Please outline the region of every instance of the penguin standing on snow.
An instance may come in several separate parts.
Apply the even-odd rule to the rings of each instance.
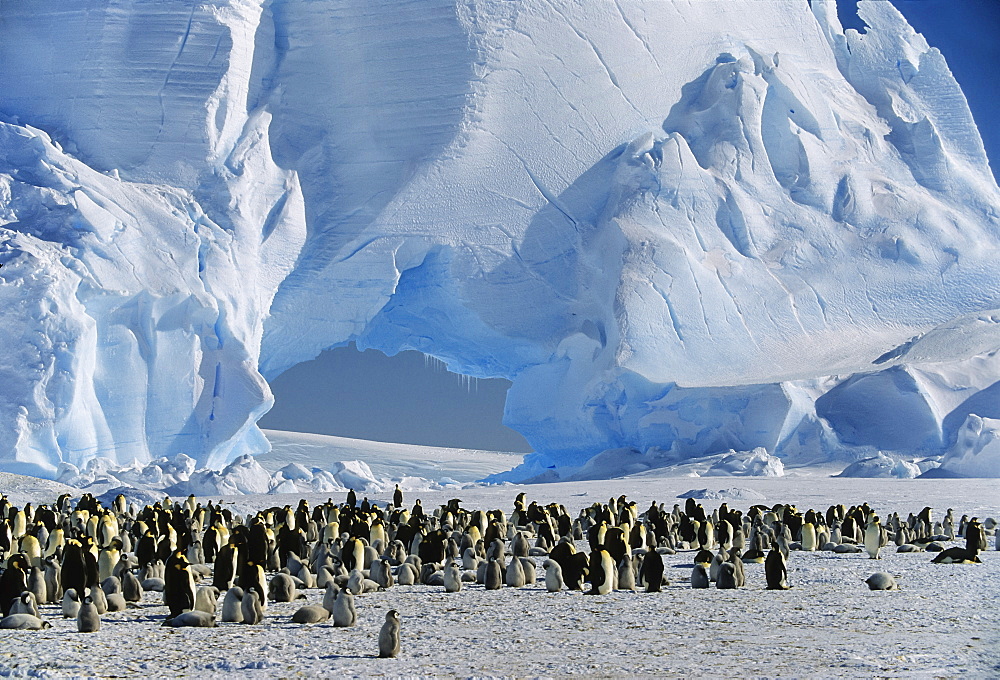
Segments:
[[[647,551],[643,557],[639,573],[640,580],[645,583],[646,593],[657,592],[661,592],[664,569],[663,557],[654,549]]]
[[[587,594],[609,594],[613,588],[615,577],[615,567],[612,556],[604,549],[600,550],[593,550],[590,555],[590,560],[589,562],[591,589]]]
[[[784,590],[789,589],[787,582],[787,570],[784,556],[780,550],[776,549],[772,549],[768,554],[765,560],[765,575],[767,584],[766,589],[771,590]]]
[[[177,550],[168,560],[164,574],[164,582],[163,599],[170,611],[171,617],[175,617],[185,611],[194,610],[196,594],[193,577],[189,568],[190,564],[182,552]]]
[[[400,641],[400,618],[398,613],[395,609],[388,611],[385,617],[385,622],[380,630],[378,638],[379,658],[394,658],[399,655],[401,646]]]
[[[4,617],[9,615],[14,601],[18,599],[21,593],[27,589],[27,571],[29,563],[28,558],[24,555],[19,553],[12,556],[8,561],[7,567],[0,576],[0,611]]]
[[[873,515],[867,525],[864,531],[864,542],[865,548],[871,559],[880,559],[880,551],[888,542],[887,533],[880,523],[879,518]]]
[[[78,632],[90,633],[99,631],[101,626],[101,621],[96,604],[94,602],[92,597],[86,596],[77,613],[77,626]]]

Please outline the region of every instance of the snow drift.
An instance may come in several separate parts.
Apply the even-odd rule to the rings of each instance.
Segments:
[[[0,467],[52,477],[62,461],[79,467],[97,456],[137,466],[182,453],[214,470],[269,446],[254,423],[272,404],[265,378],[350,340],[391,353],[411,348],[439,357],[455,372],[513,379],[504,420],[536,449],[512,479],[580,466],[600,451],[623,449],[682,457],[759,448],[785,459],[822,460],[876,450],[940,453],[956,445],[967,417],[997,418],[1000,336],[997,189],[963,95],[944,61],[889,3],[864,0],[858,9],[868,31],[842,31],[832,0],[721,3],[422,2],[410,4],[240,0],[159,3],[45,0],[3,9],[0,46],[0,296],[3,302],[0,414]]]

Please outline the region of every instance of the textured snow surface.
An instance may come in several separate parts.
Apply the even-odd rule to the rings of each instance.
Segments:
[[[787,460],[854,460],[883,451],[940,455],[955,446],[967,417],[1000,418],[998,215],[1000,197],[963,95],[943,60],[888,2],[861,1],[867,32],[842,31],[832,0],[659,2],[430,1],[398,3],[235,0],[138,2],[42,0],[4,5],[0,25],[0,325],[0,466],[53,478],[61,461],[80,467],[96,456],[141,466],[182,453],[213,470],[269,447],[255,423],[273,399],[265,379],[337,345],[423,351],[464,374],[512,379],[504,422],[525,435],[537,452],[512,479],[580,466],[600,451],[623,449],[680,457],[763,449]],[[963,469],[1000,476],[993,455]]]
[[[789,591],[765,591],[762,565],[747,563],[747,588],[733,591],[695,590],[688,584],[694,553],[686,550],[664,558],[669,585],[658,595],[618,591],[599,597],[572,592],[546,593],[544,583],[490,592],[468,584],[460,593],[448,594],[441,587],[401,586],[357,597],[358,624],[354,628],[292,625],[289,617],[302,603],[270,603],[262,625],[222,624],[213,629],[173,629],[160,626],[167,613],[158,593],[147,593],[140,607],[104,615],[100,632],[82,636],[54,605],[42,605],[42,614],[54,627],[41,632],[0,630],[0,673],[20,676],[251,677],[485,676],[562,677],[569,675],[702,677],[724,675],[747,677],[994,677],[1000,669],[1000,611],[994,606],[1000,561],[992,536],[981,565],[934,565],[930,553],[899,554],[885,549],[881,561],[868,560],[867,555],[793,552],[788,565]],[[707,488],[697,495],[709,511],[725,499],[731,508],[746,508],[755,503],[795,503],[800,510],[868,501],[877,513],[916,511],[929,504],[939,518],[951,506],[957,515],[997,516],[1000,508],[992,480],[852,480],[790,475],[780,479],[741,479],[743,486]],[[643,507],[655,499],[671,507],[689,487],[690,479],[634,478],[613,481],[584,481],[530,486],[504,485],[463,489],[462,507],[510,509],[516,493],[526,491],[530,500],[563,502],[570,512],[623,493]],[[403,651],[398,659],[375,659],[377,631],[390,607],[401,611]],[[3,490],[16,499],[30,495],[35,503],[55,498],[40,491],[37,479],[5,476]],[[240,512],[294,502],[299,496],[232,496],[223,500]],[[897,577],[900,591],[869,591],[863,580],[876,571],[887,571]],[[449,490],[421,492],[424,508],[434,508],[455,496]],[[323,592],[307,589],[307,604],[319,604]],[[389,500],[392,491],[371,496],[380,503]],[[307,497],[315,504],[327,500],[324,494]],[[437,459],[447,469],[447,452]]]

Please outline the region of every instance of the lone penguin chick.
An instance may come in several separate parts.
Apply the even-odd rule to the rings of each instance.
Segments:
[[[898,590],[898,586],[893,576],[886,572],[876,572],[869,576],[865,582],[868,586],[870,590]]]
[[[386,613],[385,622],[381,628],[378,636],[379,658],[394,658],[398,656],[400,652],[400,618],[398,612],[393,609]]]

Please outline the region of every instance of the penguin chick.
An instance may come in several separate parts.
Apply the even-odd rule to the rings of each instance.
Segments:
[[[709,588],[710,580],[708,570],[706,569],[704,564],[699,562],[694,565],[690,580],[692,588],[700,589]]]
[[[35,630],[40,630],[52,627],[48,621],[44,621],[30,614],[19,613],[17,614],[12,614],[0,619],[0,629]]]
[[[542,565],[545,570],[545,581],[547,592],[559,592],[563,587],[563,582],[562,569],[558,563],[551,559],[546,559]]]
[[[23,591],[11,604],[10,614],[22,613],[34,616],[39,617],[36,595],[30,591]]]
[[[454,564],[450,564],[444,568],[443,577],[445,592],[452,593],[460,592],[462,587],[462,576],[461,571],[458,566]]]
[[[243,623],[242,602],[244,595],[243,591],[239,586],[234,586],[228,590],[223,601],[221,616],[222,622]]]
[[[865,581],[870,590],[898,590],[898,586],[893,576],[885,572],[876,572],[869,576]]]
[[[65,590],[61,603],[63,618],[76,618],[81,607],[81,603],[76,591],[72,587]]]
[[[718,589],[737,589],[738,587],[736,568],[734,564],[730,562],[725,562],[720,564],[716,582]]]
[[[255,589],[250,589],[244,593],[241,603],[241,610],[243,619],[242,623],[253,625],[260,623],[264,617],[259,595]]]
[[[78,632],[90,633],[99,631],[101,627],[101,619],[92,597],[87,596],[79,607],[77,618],[77,626]]]
[[[388,611],[385,617],[385,622],[380,630],[378,638],[379,658],[394,658],[399,655],[401,646],[400,641],[400,618],[398,613],[395,609]]]
[[[353,594],[346,589],[342,589],[338,594],[333,608],[332,615],[335,627],[351,627],[355,625],[357,621],[357,616]]]
[[[292,623],[307,624],[313,624],[322,622],[328,620],[332,614],[325,607],[318,605],[305,605],[292,614]]]
[[[214,615],[200,610],[190,610],[165,620],[162,626],[179,627],[215,627],[216,623]]]

